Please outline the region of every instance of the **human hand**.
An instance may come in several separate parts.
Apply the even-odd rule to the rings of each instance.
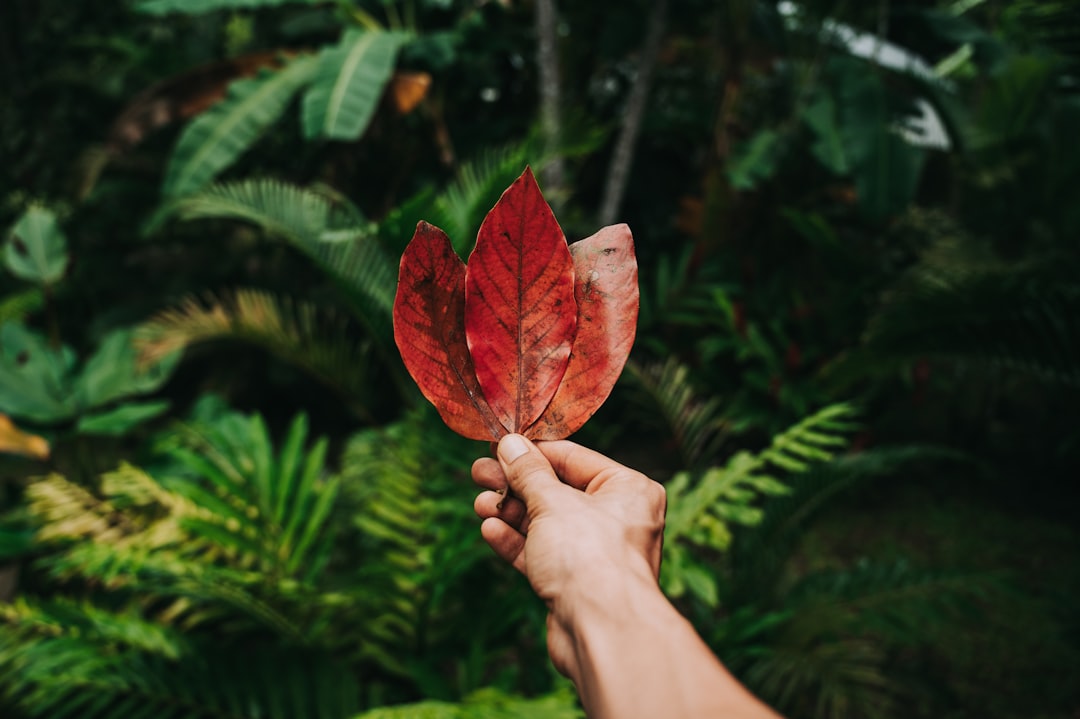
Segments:
[[[477,497],[474,508],[482,519],[481,534],[498,555],[521,571],[551,610],[548,621],[548,648],[556,668],[572,677],[578,674],[573,644],[575,625],[592,610],[603,614],[608,601],[625,601],[627,593],[657,592],[666,501],[663,487],[642,474],[621,465],[603,455],[566,440],[533,443],[518,435],[504,436],[498,446],[498,459],[484,458],[475,461],[471,472],[476,483],[487,490]],[[509,487],[512,494],[500,494]]]

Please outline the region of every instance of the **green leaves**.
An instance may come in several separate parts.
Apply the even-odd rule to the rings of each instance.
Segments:
[[[0,412],[37,422],[52,423],[70,420],[92,409],[158,389],[171,376],[179,355],[169,355],[146,369],[138,367],[135,349],[132,344],[132,330],[122,329],[109,334],[81,369],[77,371],[77,357],[66,345],[54,349],[43,337],[16,323],[0,325]],[[114,433],[123,417],[127,422],[156,415],[144,406],[141,411],[130,410],[107,420],[101,417],[87,426],[92,429],[107,426]]]
[[[393,72],[398,51],[408,37],[404,33],[360,31],[352,30],[346,33],[338,45],[324,50],[320,53],[313,81],[304,98],[302,117],[305,136],[309,139],[319,137],[343,140],[356,139],[368,125],[376,109],[384,88]]]
[[[31,206],[10,229],[3,247],[3,262],[10,272],[19,278],[43,285],[52,285],[63,276],[69,260],[66,247],[66,239],[58,226],[55,213],[43,207]]]
[[[294,60],[278,71],[264,71],[254,78],[236,81],[231,86],[227,97],[195,120],[185,129],[171,158],[162,190],[167,195],[181,195],[197,190],[212,179],[251,146],[266,129],[278,119],[294,95],[311,78],[316,61],[308,55]]]
[[[339,44],[322,50],[317,56],[303,55],[289,61],[280,70],[265,70],[253,78],[237,80],[230,85],[227,97],[196,118],[183,132],[171,157],[163,185],[164,195],[183,196],[202,188],[252,146],[266,130],[280,118],[296,94],[306,87],[302,115],[305,138],[354,140],[360,137],[371,121],[387,83],[393,73],[399,49],[409,37],[407,33],[349,30]]]

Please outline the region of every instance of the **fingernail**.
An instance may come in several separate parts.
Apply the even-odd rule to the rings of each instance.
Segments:
[[[528,452],[528,447],[523,437],[515,434],[505,435],[500,441],[498,448],[498,453],[500,457],[504,462],[509,463]]]

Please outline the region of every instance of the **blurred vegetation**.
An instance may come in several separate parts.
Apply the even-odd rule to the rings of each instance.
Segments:
[[[393,346],[390,317],[398,257],[420,218],[444,228],[463,255],[498,194],[531,163],[571,240],[591,234],[611,211],[635,231],[643,307],[632,360],[610,400],[576,438],[666,482],[671,500],[662,585],[731,670],[790,718],[1075,717],[1080,708],[1080,644],[1077,471],[1080,461],[1079,207],[1072,193],[1080,177],[1080,8],[1066,0],[919,0],[764,2],[758,0],[559,3],[554,24],[542,18],[551,0],[127,0],[111,3],[8,0],[0,9],[0,715],[7,717],[371,717],[580,717],[573,690],[548,666],[542,602],[482,545],[472,513],[468,466],[489,447],[450,434],[412,385]]]

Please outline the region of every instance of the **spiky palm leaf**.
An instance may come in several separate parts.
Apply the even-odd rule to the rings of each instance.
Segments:
[[[175,308],[163,311],[137,328],[136,341],[142,360],[150,362],[198,343],[222,339],[235,339],[255,344],[301,368],[345,397],[348,405],[366,419],[370,418],[368,403],[371,387],[369,343],[352,339],[347,324],[305,302],[293,302],[260,290],[238,289],[218,296],[208,295],[201,301],[190,297]]]
[[[166,204],[155,217],[150,229],[172,216],[185,220],[217,218],[235,219],[256,225],[271,235],[285,240],[306,254],[327,272],[350,301],[358,319],[368,330],[377,350],[392,369],[399,364],[392,336],[392,309],[397,272],[396,265],[380,245],[374,229],[346,199],[325,187],[301,187],[269,179],[257,179],[211,185],[202,191]]]

